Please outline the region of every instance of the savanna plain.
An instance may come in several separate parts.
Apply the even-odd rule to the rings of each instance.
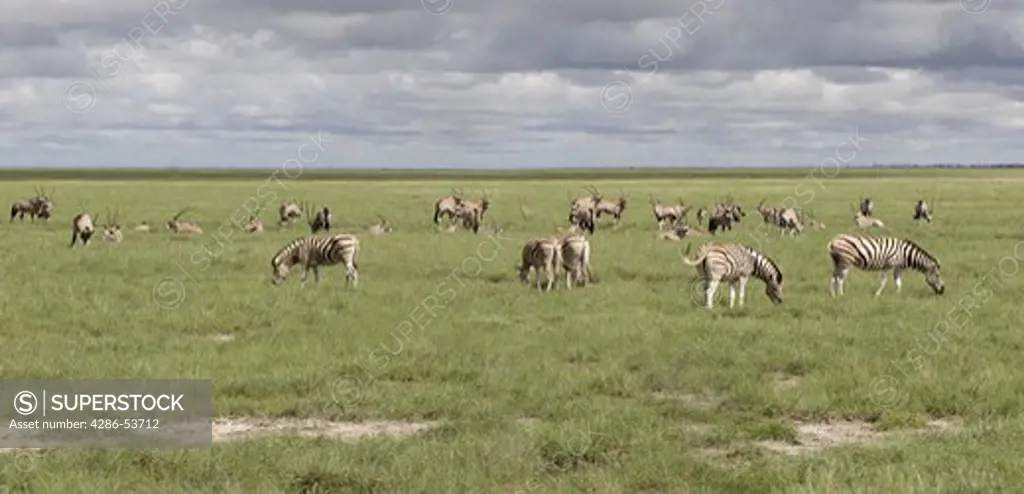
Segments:
[[[0,198],[30,197],[34,185],[54,189],[54,217],[48,222],[0,222],[0,362],[3,378],[203,378],[214,383],[215,443],[208,449],[55,449],[0,453],[0,485],[5,492],[290,493],[393,492],[803,493],[1018,492],[1024,482],[1020,466],[1024,378],[1021,370],[1024,227],[1016,204],[1024,173],[1008,170],[886,172],[842,170],[834,179],[808,170],[747,178],[741,172],[567,179],[546,176],[452,177],[441,180],[284,178],[266,185],[270,173],[196,180],[178,178],[78,180],[16,177],[0,184]],[[602,216],[592,242],[593,285],[544,293],[519,283],[515,270],[524,241],[566,225],[568,202],[588,185],[629,199],[621,224]],[[835,233],[855,231],[852,206],[867,194],[888,228],[874,232],[913,239],[940,260],[947,292],[936,296],[917,272],[908,271],[900,294],[891,281],[880,298],[873,297],[880,275],[851,270],[843,298],[828,296],[831,263],[825,245]],[[303,222],[287,229],[276,226],[277,206],[289,198],[332,206],[336,231],[356,233],[361,241],[358,288],[346,288],[343,267],[324,268],[321,281],[300,288],[297,268],[281,286],[271,286],[270,257],[287,242],[310,232]],[[694,304],[696,273],[680,261],[684,249],[713,239],[757,246],[783,269],[784,304],[772,306],[759,280],[749,283],[745,307],[729,309],[725,285],[712,311]],[[723,235],[674,241],[659,240],[648,197],[708,206],[729,192],[748,214]],[[479,234],[438,232],[431,220],[433,202],[454,187],[475,198],[485,187],[493,202]],[[107,207],[120,209],[125,241],[69,248],[71,219],[80,208],[102,216]],[[778,206],[787,200],[826,224],[791,238],[763,225],[754,208],[761,199]],[[162,224],[189,204],[206,233],[199,236],[172,235]],[[253,203],[263,205],[267,232],[248,236],[234,224]],[[917,198],[934,204],[935,222],[919,224],[910,218]],[[381,214],[391,221],[395,232],[373,238],[363,233]],[[157,227],[151,234],[131,229],[144,220]]]

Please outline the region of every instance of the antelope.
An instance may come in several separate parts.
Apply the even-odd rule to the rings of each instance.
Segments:
[[[103,227],[103,233],[102,240],[114,243],[119,243],[123,240],[123,236],[120,225],[118,221],[119,213],[115,211],[112,215],[108,207],[106,218],[108,221],[104,222]]]
[[[861,199],[860,208],[860,212],[861,216],[871,217],[873,212],[873,201],[869,197],[865,197]]]
[[[717,204],[710,214],[708,222],[708,230],[713,236],[718,229],[731,230],[733,223],[738,223],[745,214],[742,210],[742,207],[738,204],[734,204],[730,196],[725,204]]]
[[[603,200],[603,195],[595,188],[588,186],[587,189],[591,196],[582,196],[572,200],[570,206],[569,221],[572,222],[577,211],[594,210],[596,219],[596,211],[597,205]]]
[[[625,193],[620,190],[620,196],[614,200],[610,200],[602,199],[598,201],[595,206],[595,217],[600,218],[602,214],[608,214],[613,216],[619,222],[623,213],[627,205],[627,197]]]
[[[883,221],[877,218],[862,215],[859,211],[854,217],[855,222],[857,226],[864,229],[874,227],[884,228],[885,226]]]
[[[490,204],[489,196],[484,190],[482,198],[477,201],[470,201],[462,200],[461,204],[457,207],[455,214],[456,218],[462,219],[464,227],[473,231],[473,233],[477,233]]]
[[[463,195],[461,189],[458,193],[453,189],[451,195],[440,198],[435,203],[434,207],[433,222],[439,225],[441,217],[446,217],[454,220],[459,207],[463,204]]]
[[[52,202],[49,196],[42,187],[35,187],[36,196],[17,200],[11,206],[10,222],[12,222],[16,216],[23,222],[24,216],[28,214],[33,223],[37,216],[47,221],[51,217],[52,209]]]
[[[140,232],[149,232],[151,231],[151,227],[145,220],[138,225],[133,228],[133,230]]]
[[[251,211],[247,222],[243,229],[244,233],[256,234],[264,232],[264,222],[259,218],[263,210],[262,206],[258,206],[255,211]]]
[[[932,213],[927,203],[923,200],[918,200],[916,205],[914,213],[913,220],[918,221],[922,219],[930,223],[932,219]]]
[[[378,236],[387,233],[391,233],[393,230],[392,226],[384,216],[377,214],[381,221],[369,227],[367,231],[368,235],[373,236]]]
[[[297,219],[301,217],[303,213],[299,205],[292,200],[281,204],[279,208],[279,225],[283,226],[293,224]]]
[[[301,209],[303,213],[309,219],[308,223],[312,234],[315,234],[322,230],[329,232],[331,228],[333,218],[329,207],[325,206],[321,207],[317,207],[310,203],[303,202]]]
[[[187,206],[174,215],[171,220],[167,222],[167,228],[174,233],[181,234],[202,234],[203,230],[198,223],[188,220],[184,220],[180,219],[183,214],[191,209],[191,207]]]
[[[685,206],[681,198],[679,204],[667,205],[662,205],[660,199],[656,200],[650,195],[650,201],[653,213],[658,224],[659,231],[663,230],[666,224],[673,225],[685,218],[690,209],[690,206]]]
[[[89,214],[83,212],[78,214],[73,218],[72,225],[72,238],[69,247],[74,248],[76,241],[80,239],[84,246],[88,245],[94,232],[93,222]]]

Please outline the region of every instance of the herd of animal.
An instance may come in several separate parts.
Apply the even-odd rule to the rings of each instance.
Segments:
[[[626,193],[610,200],[591,186],[589,194],[570,200],[567,228],[556,227],[556,233],[527,241],[522,250],[518,274],[522,283],[529,283],[529,274],[534,271],[536,288],[549,291],[554,287],[560,271],[564,272],[566,289],[591,283],[591,246],[586,234],[594,235],[599,218],[605,214],[620,222],[628,203]],[[279,226],[287,228],[305,215],[312,234],[290,241],[271,258],[272,284],[282,284],[292,266],[301,265],[303,269],[301,284],[305,284],[310,270],[319,283],[319,267],[342,264],[346,267],[346,284],[356,286],[358,282],[359,239],[353,234],[318,235],[321,231],[329,233],[333,224],[330,207],[289,201],[279,205]],[[944,292],[938,260],[911,240],[856,233],[835,235],[827,246],[834,266],[829,293],[842,295],[844,281],[851,267],[883,273],[875,295],[880,296],[887,280],[887,272],[892,270],[897,292],[901,288],[903,270],[913,269],[924,273],[926,281],[938,295]],[[772,259],[750,247],[732,243],[709,243],[700,247],[695,258],[683,260],[688,266],[695,267],[703,284],[706,307],[712,308],[715,293],[722,282],[729,283],[731,308],[735,305],[738,287],[739,305],[743,305],[746,284],[752,276],[766,283],[766,293],[775,305],[782,303],[782,271]],[[698,225],[689,225],[686,218],[692,207],[682,202],[666,205],[650,196],[650,204],[661,238],[675,240],[730,230],[747,215],[731,196],[709,208],[701,207],[697,213]],[[478,200],[466,199],[462,191],[453,191],[451,195],[438,199],[434,204],[433,221],[442,231],[453,232],[461,227],[478,234],[491,202],[486,190]],[[769,207],[763,199],[756,209],[765,223],[779,228],[781,235],[795,235],[807,228],[824,228],[824,224],[798,209]],[[53,214],[52,193],[37,187],[35,196],[18,200],[12,204],[10,221],[39,218],[48,222]],[[71,248],[79,242],[87,246],[96,230],[92,217],[85,211],[73,216]],[[174,234],[197,235],[204,233],[199,223],[181,218],[190,208],[186,207],[175,214],[166,224],[166,229]],[[861,228],[885,227],[883,221],[873,216],[874,205],[870,198],[863,198],[854,216],[854,223]],[[107,210],[107,220],[101,227],[103,240],[118,243],[124,239],[117,214]],[[243,231],[253,234],[265,231],[259,210],[251,211]],[[932,210],[923,199],[915,204],[913,220],[932,222]],[[380,221],[365,230],[371,237],[392,232],[392,225],[380,214]],[[137,231],[151,231],[150,226],[144,222],[133,229]],[[520,203],[523,219],[530,219],[527,209]],[[449,220],[449,225],[441,227],[442,220]],[[547,284],[540,280],[543,270]]]

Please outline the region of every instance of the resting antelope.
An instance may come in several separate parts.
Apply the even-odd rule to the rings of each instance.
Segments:
[[[382,216],[378,214],[380,221],[375,224],[370,226],[367,230],[367,234],[371,236],[377,236],[392,232],[393,228],[387,219]]]
[[[264,232],[264,223],[260,218],[263,208],[259,207],[254,211],[250,212],[249,218],[244,228],[245,233],[255,234]]]
[[[187,206],[174,215],[172,219],[167,222],[167,228],[174,233],[181,234],[202,234],[203,232],[198,223],[188,220],[184,220],[180,219],[183,214],[191,209],[191,207]]]
[[[94,232],[94,227],[93,222],[89,214],[83,212],[78,214],[73,218],[72,227],[72,238],[69,247],[74,248],[76,241],[80,239],[84,246],[88,245]]]
[[[123,236],[120,225],[118,220],[119,216],[119,212],[115,211],[112,215],[108,207],[106,218],[106,220],[103,225],[103,240],[114,243],[119,243],[123,240]]]

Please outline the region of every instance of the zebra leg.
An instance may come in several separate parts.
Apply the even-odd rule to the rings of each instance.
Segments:
[[[887,282],[887,271],[882,269],[881,273],[881,277],[879,286],[875,293],[875,298],[881,295]]]
[[[741,308],[744,306],[745,292],[745,288],[749,278],[744,277],[739,279],[739,305]]]
[[[555,280],[556,276],[555,270],[552,265],[549,264],[546,268],[545,271],[546,286],[545,291],[551,291],[553,284]]]
[[[719,280],[709,279],[707,283],[707,286],[705,294],[705,307],[709,309],[713,308],[713,299],[719,285]]]
[[[571,290],[573,283],[572,278],[573,278],[575,274],[575,270],[573,269],[565,269],[566,283],[566,285],[565,285],[567,289]]]
[[[736,292],[736,287],[735,282],[729,282],[729,307],[732,308],[735,306]]]
[[[901,288],[902,282],[902,269],[898,268],[893,268],[893,275],[894,281],[896,288],[896,292],[899,293]]]
[[[310,269],[309,265],[304,265],[303,275],[302,276],[300,280],[300,287],[304,287],[306,283]]]
[[[314,279],[315,283],[319,283],[320,279],[319,272],[319,266],[314,266],[313,265],[312,270],[314,274]]]

